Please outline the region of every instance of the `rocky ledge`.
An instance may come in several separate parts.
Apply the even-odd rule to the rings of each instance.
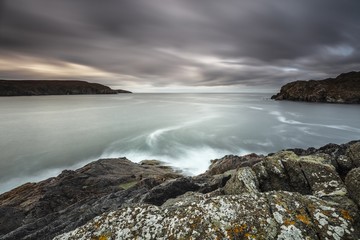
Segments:
[[[213,160],[207,172],[198,176],[190,177],[183,176],[155,160],[135,164],[124,158],[99,160],[75,171],[65,171],[57,177],[38,183],[28,183],[0,196],[0,239],[168,239],[360,239],[360,187],[360,141],[353,141],[343,145],[329,144],[318,149],[289,149],[265,156],[253,154],[242,156],[230,155],[220,159]]]
[[[89,94],[107,94],[128,93],[132,93],[125,90],[113,90],[106,86],[96,83],[91,83],[83,81],[72,81],[50,80],[21,80],[17,81],[5,80],[0,80],[0,96],[20,96],[43,95],[66,95]]]
[[[297,81],[288,83],[282,87],[279,93],[271,97],[272,99],[279,100],[304,101],[309,102],[316,102],[339,103],[360,103],[360,72],[350,72],[341,74],[335,78],[331,78],[323,80]]]

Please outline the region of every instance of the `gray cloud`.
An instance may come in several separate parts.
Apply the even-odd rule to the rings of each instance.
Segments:
[[[360,2],[355,0],[338,1],[334,0],[303,1],[287,0],[247,0],[243,1],[231,0],[218,1],[214,0],[199,1],[187,0],[152,1],[142,0],[107,1],[87,0],[23,0],[13,1],[0,1],[0,53],[3,57],[0,63],[0,78],[22,79],[39,78],[89,79],[107,84],[141,89],[141,86],[165,87],[174,85],[193,86],[235,86],[239,85],[269,87],[277,87],[286,82],[297,79],[318,78],[333,76],[342,72],[358,70],[360,61],[360,17],[358,13]]]

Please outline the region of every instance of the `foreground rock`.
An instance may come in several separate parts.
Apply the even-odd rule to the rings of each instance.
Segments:
[[[360,219],[359,215],[360,193],[358,189],[360,178],[360,140],[340,145],[330,144],[318,149],[290,149],[266,156],[252,154],[240,157],[236,156],[226,156],[221,159],[214,160],[206,173],[193,177],[183,177],[155,161],[145,161],[140,164],[132,163],[126,159],[114,159],[100,160],[90,164],[79,170],[70,172],[66,171],[57,177],[37,184],[28,184],[0,196],[0,222],[1,232],[0,239],[79,239],[360,239]]]
[[[73,231],[55,238],[59,239],[135,239],[139,236],[143,239],[358,239],[353,226],[354,221],[347,210],[343,209],[340,204],[333,204],[311,196],[304,196],[297,193],[283,192],[272,192],[263,193],[243,194],[212,197],[197,195],[190,201],[179,201],[171,206],[159,207],[151,205],[138,205],[126,207],[95,218],[87,224]]]
[[[133,163],[125,158],[118,159],[103,159],[89,164],[75,171],[64,170],[58,177],[48,179],[38,183],[28,183],[17,188],[0,196],[0,239],[48,239],[57,232],[70,228],[74,228],[109,209],[115,209],[127,200],[133,198],[138,195],[142,195],[152,188],[168,179],[180,177],[179,173],[175,173],[171,168],[162,165],[158,162],[144,162],[140,164]]]
[[[279,100],[304,101],[309,102],[316,102],[339,103],[360,103],[360,72],[350,72],[341,74],[335,78],[331,78],[323,80],[298,81],[292,82],[287,84],[282,87],[279,93],[271,97],[272,99]]]
[[[106,86],[96,83],[90,83],[83,81],[70,81],[40,80],[26,80],[20,81],[0,80],[0,96],[19,96],[42,95],[64,95],[87,94],[108,94],[127,93],[131,92],[124,90],[113,90]]]

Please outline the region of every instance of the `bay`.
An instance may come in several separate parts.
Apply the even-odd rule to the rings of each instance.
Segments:
[[[94,160],[101,158],[126,157],[133,161],[138,162],[144,159],[158,159],[191,175],[204,172],[210,164],[210,160],[229,154],[241,155],[253,152],[260,154],[265,154],[287,148],[296,148],[319,147],[328,143],[343,143],[360,138],[360,105],[347,105],[291,102],[270,100],[271,93],[202,94],[128,94],[106,95],[50,96],[15,97],[0,97],[0,193],[29,181],[37,181],[55,176],[65,169],[76,169]]]

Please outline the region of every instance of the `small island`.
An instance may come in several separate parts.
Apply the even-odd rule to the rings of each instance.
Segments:
[[[85,81],[63,80],[0,80],[0,96],[21,96],[44,95],[68,95],[91,94],[109,94],[128,93],[132,93],[129,91],[119,89],[118,90],[114,90],[107,86],[102,85],[97,83],[90,83]]]
[[[279,93],[271,97],[271,99],[280,100],[300,101],[311,102],[339,103],[360,103],[360,72],[354,72],[343,73],[335,78],[330,78],[322,80],[297,81],[288,83],[282,87]]]

